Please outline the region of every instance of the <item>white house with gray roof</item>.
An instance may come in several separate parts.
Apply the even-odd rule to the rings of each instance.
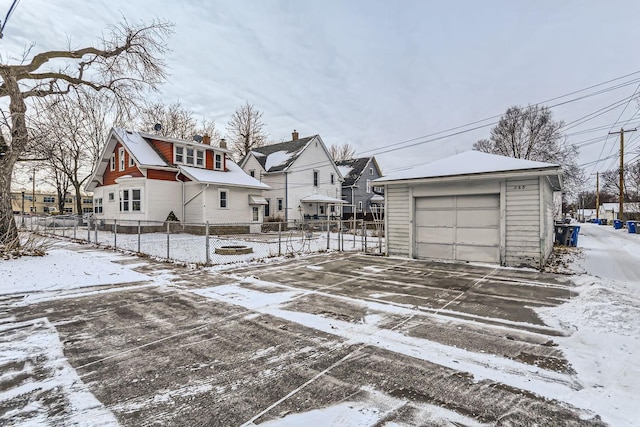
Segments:
[[[374,156],[369,157],[355,158],[337,162],[337,166],[344,178],[342,186],[342,198],[345,202],[343,209],[343,219],[347,219],[354,218],[359,219],[366,218],[370,220],[379,214],[384,204],[384,199],[382,187],[374,186],[373,181],[383,176],[382,172]]]
[[[554,241],[554,193],[562,189],[562,171],[559,165],[507,157],[475,151],[469,151],[457,155],[388,175],[373,182],[385,186],[385,203],[386,249],[388,254],[417,258],[492,263],[510,266],[527,266],[539,268],[543,266],[551,253]]]
[[[264,207],[264,217],[286,221],[309,219],[321,219],[340,216],[342,203],[341,192],[343,178],[331,157],[324,143],[319,135],[300,138],[295,129],[290,141],[265,146],[254,149],[239,163],[243,170],[271,188],[262,193],[267,203]]]

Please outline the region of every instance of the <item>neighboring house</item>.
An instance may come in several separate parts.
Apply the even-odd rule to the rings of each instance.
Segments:
[[[24,206],[24,213],[49,214],[77,214],[76,196],[68,194],[65,198],[65,202],[63,212],[58,212],[58,195],[54,192],[47,192],[35,191],[32,189],[26,189],[20,192],[15,191],[11,193],[12,207],[13,212],[17,213],[21,212]],[[93,200],[92,196],[86,195],[82,195],[81,201],[82,213],[89,213],[93,212]]]
[[[324,218],[341,215],[341,185],[343,178],[332,159],[325,145],[319,135],[302,138],[298,138],[298,133],[294,130],[291,141],[255,148],[239,163],[245,172],[271,187],[263,193],[267,203],[264,207],[264,219],[280,219],[286,222],[308,218]]]
[[[578,221],[583,222],[590,222],[593,221],[591,220],[596,218],[596,210],[594,209],[578,209]]]
[[[209,137],[205,136],[202,143],[181,140],[139,132],[132,132],[121,129],[112,129],[94,172],[86,187],[87,191],[92,191],[94,196],[94,210],[97,217],[122,220],[165,221],[172,211],[181,222],[192,223],[262,223],[262,191],[270,187],[245,173],[227,157],[230,152],[225,146],[217,147],[211,146]]]
[[[469,151],[451,157],[395,173],[376,180],[375,185],[385,185],[386,254],[421,258],[495,263],[510,266],[527,266],[539,268],[543,266],[551,253],[554,241],[553,194],[562,189],[561,168],[557,165],[513,158],[473,151]]]
[[[598,214],[599,219],[607,219],[609,223],[615,219],[619,219],[619,202],[613,203],[604,203],[600,204]],[[625,218],[640,218],[640,202],[628,202],[623,204]]]
[[[382,177],[382,173],[374,156],[347,160],[335,163],[344,178],[342,185],[342,198],[345,202],[343,209],[343,219],[348,219],[354,217],[358,219],[366,218],[371,220],[372,214],[379,214],[384,203],[383,191],[382,187],[374,187],[373,182],[376,179]]]

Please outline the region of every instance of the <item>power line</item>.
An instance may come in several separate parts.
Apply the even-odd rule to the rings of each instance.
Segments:
[[[21,0],[14,0],[11,5],[0,28],[0,39],[3,38],[4,30],[6,26],[8,20],[13,13],[20,1]]]

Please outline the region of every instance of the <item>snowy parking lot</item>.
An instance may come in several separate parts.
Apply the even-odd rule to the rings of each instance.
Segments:
[[[635,425],[640,387],[640,283],[634,279],[640,255],[640,236],[586,223],[579,238],[580,251],[572,252],[574,275],[553,275],[527,270],[377,257],[351,253],[330,253],[221,268],[193,269],[62,242],[45,257],[0,261],[0,311],[0,422],[15,425],[221,425],[291,426],[296,425],[370,426],[423,425]],[[607,248],[629,254],[609,260]]]

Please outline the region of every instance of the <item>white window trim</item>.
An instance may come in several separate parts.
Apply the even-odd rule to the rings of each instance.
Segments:
[[[119,172],[120,171],[124,171],[125,169],[125,158],[124,153],[125,151],[123,147],[120,147],[118,153]]]
[[[252,206],[252,213],[251,211],[252,218],[252,222],[259,222],[260,220],[260,207],[256,206]],[[254,217],[254,216],[257,212],[257,216]]]
[[[102,198],[94,198],[93,201],[94,208],[93,209],[94,213],[98,214],[102,214],[103,212],[103,202]]]
[[[335,184],[335,178],[334,173],[331,173],[330,176],[330,182],[331,184]]]
[[[229,190],[225,189],[219,189],[218,192],[218,209],[225,209],[225,210],[229,209],[230,201],[230,194]],[[221,198],[222,193],[226,193],[226,206],[224,207],[221,206],[222,202],[222,196]]]
[[[195,152],[195,162],[194,166],[203,168],[206,167],[206,154],[204,150],[200,150],[196,149]],[[202,163],[198,164],[199,161],[203,162]]]
[[[363,203],[364,202],[360,201],[358,203],[358,211],[360,211],[360,213],[363,209]]]
[[[374,173],[373,171],[373,168],[371,168],[369,169],[369,173],[372,177]]]
[[[115,157],[115,152],[113,152],[110,161],[110,171],[114,171],[116,170]]]
[[[216,170],[222,170],[224,166],[224,160],[221,153],[215,153],[214,151],[213,160],[213,169]],[[218,162],[217,158],[219,158],[219,165],[218,167]]]
[[[140,187],[132,187],[128,188],[121,188],[119,191],[119,200],[118,211],[121,213],[135,214],[144,212],[144,207],[143,203],[144,199],[143,194],[143,189]],[[139,203],[140,201],[140,210],[133,210],[133,206],[134,200],[138,200],[133,198],[133,191],[138,190],[140,193]],[[128,209],[123,209],[123,192],[128,190],[129,198],[127,199],[128,205]]]
[[[183,146],[174,144],[174,159],[173,159],[175,164],[179,164],[178,163],[182,164],[184,163],[185,155],[184,147]],[[182,156],[182,160],[178,160],[177,157],[178,154],[177,151],[179,149],[183,150],[181,151],[183,152],[179,155]]]
[[[366,181],[366,193],[369,194],[371,193],[371,181],[372,180],[368,179]]]
[[[134,157],[129,154],[129,160],[128,165],[129,167],[133,167],[135,163],[133,158]]]
[[[283,198],[277,198],[276,206],[277,210],[277,211],[282,212],[284,209],[284,202]]]
[[[108,201],[110,202],[114,202],[115,200],[115,192],[109,192],[108,195]]]
[[[319,171],[317,170],[313,170],[313,186],[315,187],[319,187],[320,181]]]

